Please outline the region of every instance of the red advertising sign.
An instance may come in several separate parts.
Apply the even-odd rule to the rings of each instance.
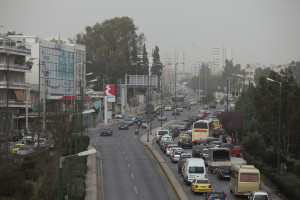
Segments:
[[[105,96],[107,96],[107,102],[115,102],[116,90],[115,85],[105,85],[105,86],[104,90]]]

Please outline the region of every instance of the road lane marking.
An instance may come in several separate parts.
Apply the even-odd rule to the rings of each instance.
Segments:
[[[130,168],[130,164],[128,164],[129,169]]]
[[[137,189],[135,185],[134,187],[136,195],[137,193]]]
[[[125,160],[127,160],[127,157],[125,155]]]
[[[134,179],[134,176],[132,172],[131,175],[132,179]]]

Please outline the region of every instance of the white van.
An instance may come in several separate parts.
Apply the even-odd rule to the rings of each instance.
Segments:
[[[206,178],[206,172],[204,160],[201,158],[189,158],[186,160],[185,167],[183,177],[184,182],[186,182],[186,186],[187,185],[194,181],[196,177],[197,178]]]
[[[170,136],[169,130],[158,130],[156,133],[156,138],[157,140],[159,136],[162,135],[166,135]]]
[[[170,142],[174,141],[173,140],[172,136],[167,135],[163,135],[160,141],[160,145],[159,143],[160,147],[162,144],[162,142],[166,141]]]

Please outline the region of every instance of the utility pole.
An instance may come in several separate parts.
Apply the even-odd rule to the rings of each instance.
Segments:
[[[46,118],[46,112],[45,114],[46,110],[46,70],[45,63],[43,63],[43,79],[44,77],[43,84],[43,131],[45,134]]]
[[[6,142],[6,150],[8,150],[8,143],[9,127],[9,119],[8,121],[9,116],[8,116],[9,114],[8,110],[9,100],[9,54],[7,51],[7,58],[6,56],[7,61],[6,59],[7,63],[7,67],[6,78],[7,88],[6,101],[7,99],[6,108],[6,135],[7,133]]]
[[[176,86],[177,82],[176,84],[177,69],[177,64],[179,63],[175,63],[175,118],[176,120],[177,110],[177,101],[176,92],[177,94],[176,90]]]

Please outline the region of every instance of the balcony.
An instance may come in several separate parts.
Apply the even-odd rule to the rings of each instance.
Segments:
[[[19,47],[13,46],[9,46],[1,44],[0,45],[0,52],[14,54],[26,56],[30,56],[31,54],[31,49],[29,49],[25,47],[22,46],[22,49],[20,45]]]
[[[30,70],[30,68],[24,64],[25,65],[17,64],[9,64],[9,70],[14,71],[21,71],[26,72]],[[0,70],[7,70],[7,63],[3,62],[0,62]]]
[[[18,108],[22,107],[25,108],[26,106],[26,101],[20,102],[21,101],[17,101],[17,97],[14,95],[9,95],[8,98],[8,107],[11,108]],[[6,97],[5,99],[1,98],[3,99],[0,99],[0,107],[6,107],[7,105],[7,101]],[[31,108],[31,101],[28,101],[28,108]]]
[[[26,83],[18,83],[10,81],[9,82],[9,89],[16,89],[23,90],[27,88],[28,86],[28,84]],[[6,89],[7,87],[7,82],[5,81],[0,81],[0,89]]]

